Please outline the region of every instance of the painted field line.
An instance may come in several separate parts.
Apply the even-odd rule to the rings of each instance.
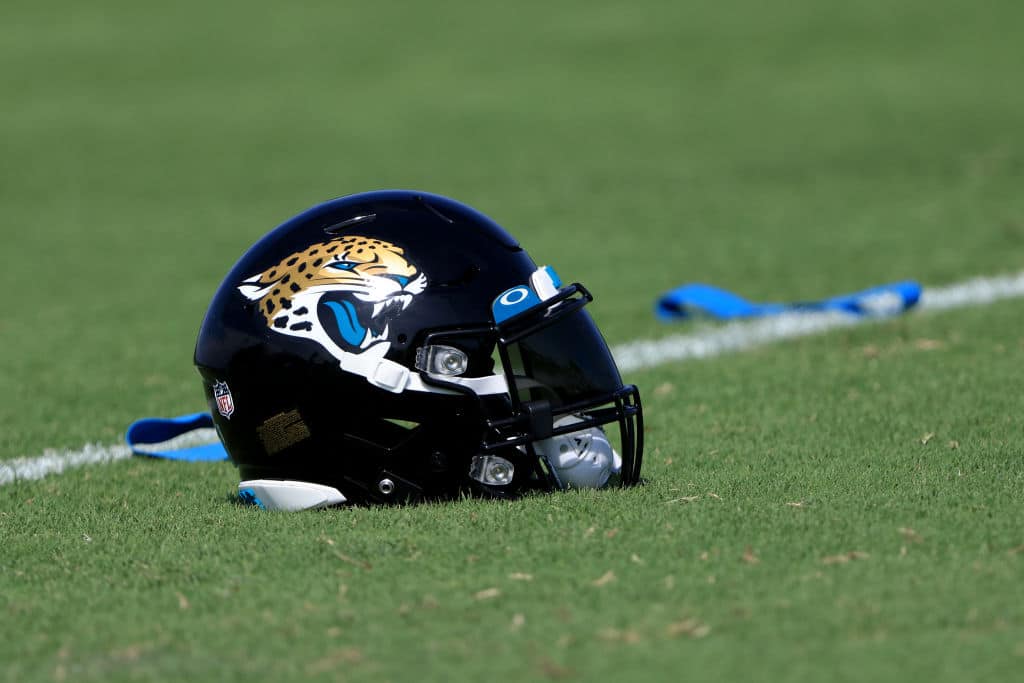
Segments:
[[[612,350],[620,369],[624,372],[656,367],[667,363],[718,356],[726,353],[750,349],[789,339],[818,334],[878,319],[855,317],[834,313],[796,313],[770,318],[736,322],[687,334],[677,334],[655,340],[640,340],[616,346]],[[34,480],[80,466],[111,462],[131,457],[131,450],[124,444],[108,445],[90,444],[78,450],[49,449],[39,456],[17,458],[0,463],[0,486],[23,480]],[[999,300],[1024,297],[1024,271],[1015,275],[978,278],[943,287],[925,288],[917,309],[931,311],[986,305]]]
[[[104,445],[96,443],[87,445],[79,450],[48,449],[40,456],[17,458],[0,462],[0,486],[19,480],[33,480],[40,479],[50,474],[58,474],[67,469],[88,465],[107,463],[132,457],[132,450],[125,444]],[[143,445],[138,447],[141,452],[156,453],[181,449],[213,443],[217,440],[215,429],[209,428],[196,430],[160,443]]]
[[[0,486],[23,480],[36,480],[52,474],[60,473],[68,469],[80,467],[86,465],[106,463],[130,458],[132,453],[129,447],[123,444],[108,445],[98,444],[89,444],[78,450],[47,449],[40,455],[33,457],[23,457],[0,462]]]

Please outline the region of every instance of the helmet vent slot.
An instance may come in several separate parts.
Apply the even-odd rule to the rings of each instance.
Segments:
[[[368,418],[355,425],[350,425],[346,433],[340,435],[342,439],[357,443],[363,448],[370,448],[383,454],[406,444],[412,440],[422,437],[423,431],[421,423],[395,418]]]
[[[382,418],[386,421],[390,423],[408,430],[412,430],[418,428],[420,425],[420,423],[414,421],[398,419],[394,418]]]

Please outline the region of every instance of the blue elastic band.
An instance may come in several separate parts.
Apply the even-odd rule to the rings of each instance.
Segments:
[[[161,444],[177,437],[186,435],[201,429],[211,429],[215,426],[209,413],[195,413],[172,418],[144,418],[136,421],[128,427],[125,437],[134,454],[152,457],[194,462],[227,460],[228,456],[222,444],[218,441],[211,443],[170,450],[164,449],[155,450],[149,446]]]
[[[656,313],[659,318],[666,321],[703,315],[725,320],[748,317],[763,317],[798,311],[837,311],[859,316],[887,316],[905,312],[917,303],[921,294],[921,285],[914,281],[904,281],[870,288],[859,292],[835,296],[824,300],[787,303],[760,303],[748,301],[735,293],[705,284],[686,284],[664,294],[656,301]]]

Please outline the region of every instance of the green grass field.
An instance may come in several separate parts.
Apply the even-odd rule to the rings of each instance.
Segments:
[[[1024,251],[1024,90],[1020,86],[1024,4],[1003,0],[978,5],[947,0],[759,3],[326,3],[256,7],[251,3],[38,3],[17,0],[0,11],[0,159],[5,308],[0,327],[0,459],[117,441],[133,418],[202,410],[201,386],[190,362],[196,331],[214,288],[249,243],[297,211],[332,196],[381,187],[413,187],[455,196],[506,224],[536,258],[596,293],[592,312],[612,345],[688,330],[654,321],[654,296],[684,281],[707,281],[765,300],[811,298],[912,276],[931,286],[1020,270]],[[1024,301],[1012,300],[985,307],[923,313],[751,351],[629,373],[643,392],[648,423],[644,488],[538,496],[507,504],[473,501],[416,507],[271,514],[233,504],[234,468],[133,459],[0,487],[0,681],[455,680],[1015,680],[1024,666],[1024,371]]]

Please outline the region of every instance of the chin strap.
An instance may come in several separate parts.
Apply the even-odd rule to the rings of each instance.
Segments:
[[[196,413],[172,418],[145,418],[135,421],[128,427],[125,437],[128,445],[134,454],[165,459],[194,462],[227,460],[228,456],[216,433],[211,415],[207,413]]]
[[[705,284],[686,284],[664,294],[656,301],[656,313],[661,320],[686,319],[702,315],[724,320],[748,317],[762,317],[802,311],[835,311],[857,316],[888,316],[901,313],[913,307],[919,300],[921,293],[921,285],[914,281],[904,281],[875,287],[849,294],[844,294],[821,300],[785,303],[763,303],[751,302],[732,292]]]
[[[341,369],[347,372],[362,376],[371,384],[392,393],[400,393],[407,391],[457,395],[457,391],[426,383],[419,372],[413,371],[399,363],[381,356],[387,349],[387,345],[378,345],[379,352],[373,347],[364,353],[358,354],[344,352],[340,364]],[[469,389],[478,395],[508,394],[508,387],[503,375],[495,374],[482,377],[467,377],[436,375],[431,376],[446,383],[459,385]]]

